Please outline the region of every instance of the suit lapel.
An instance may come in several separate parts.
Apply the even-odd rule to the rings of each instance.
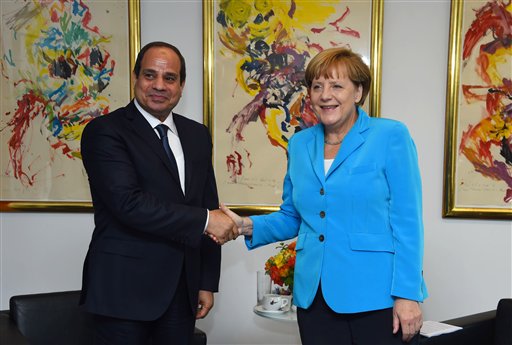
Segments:
[[[326,179],[358,148],[364,143],[365,139],[362,133],[369,128],[369,116],[360,108],[358,108],[359,115],[357,120],[351,130],[349,131],[344,139],[339,151],[336,156],[334,161],[326,176]]]
[[[129,120],[128,122],[136,136],[137,136],[150,147],[152,152],[153,152],[163,161],[176,183],[180,184],[178,172],[171,164],[168,157],[163,148],[160,140],[154,131],[154,130],[146,120],[139,112],[132,101],[127,107],[128,108],[126,113]]]
[[[314,127],[313,136],[313,140],[308,142],[307,147],[310,159],[311,164],[316,176],[323,185],[325,180],[324,163],[324,152],[323,133],[324,129],[323,125],[318,125]]]

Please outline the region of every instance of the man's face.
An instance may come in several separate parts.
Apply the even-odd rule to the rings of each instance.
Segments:
[[[161,121],[165,120],[171,111],[178,103],[181,97],[185,82],[181,82],[179,73],[181,65],[178,55],[171,49],[164,47],[151,47],[145,54],[141,62],[141,67],[139,76],[134,76],[135,81],[134,88],[135,97],[141,107]]]

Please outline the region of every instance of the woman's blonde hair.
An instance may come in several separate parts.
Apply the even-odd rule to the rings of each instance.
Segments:
[[[371,81],[371,74],[368,66],[363,61],[361,55],[357,54],[346,48],[329,48],[319,53],[311,59],[306,69],[305,76],[305,81],[308,89],[310,89],[314,79],[321,77],[328,78],[332,78],[333,71],[338,71],[343,68],[347,77],[351,80],[354,85],[362,87],[362,96],[357,105],[362,106],[369,92]]]

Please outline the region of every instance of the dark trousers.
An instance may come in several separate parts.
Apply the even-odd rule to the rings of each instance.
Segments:
[[[419,344],[419,335],[417,335],[408,343],[402,342],[402,334],[400,330],[397,334],[392,334],[392,328],[393,312],[392,308],[367,312],[348,314],[339,314],[334,311],[325,303],[320,286],[312,304],[308,309],[297,308],[297,314],[299,330],[302,344],[307,345],[386,345]]]
[[[148,344],[155,345],[183,345],[190,344],[193,336],[195,321],[195,315],[193,315],[190,306],[186,281],[184,271],[182,273],[177,290],[169,307],[163,315],[154,321],[141,321],[121,319],[98,315],[94,315],[95,336],[94,345],[144,345]]]

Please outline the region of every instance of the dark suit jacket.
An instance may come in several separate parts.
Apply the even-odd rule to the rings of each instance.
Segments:
[[[185,196],[182,192],[177,171],[173,169],[157,135],[132,102],[125,107],[93,120],[85,127],[81,141],[82,159],[88,175],[94,209],[95,228],[84,265],[81,302],[89,312],[114,317],[137,320],[155,320],[168,308],[175,291],[183,267],[185,271],[191,304],[194,314],[197,309],[198,289],[217,292],[220,273],[220,247],[203,234],[208,209],[218,208],[218,198],[211,158],[212,150],[211,138],[206,126],[174,113],[174,119],[183,149],[185,160]]]

